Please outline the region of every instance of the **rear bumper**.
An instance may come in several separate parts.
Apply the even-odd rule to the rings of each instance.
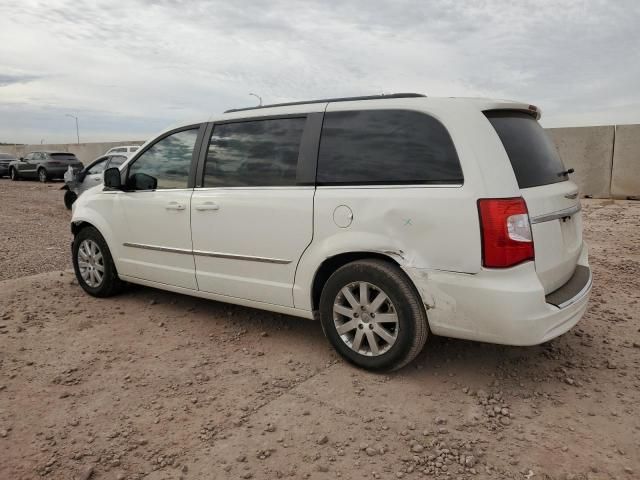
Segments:
[[[550,303],[536,274],[533,261],[505,270],[484,270],[477,274],[464,274],[413,269],[405,269],[420,291],[427,309],[430,327],[435,334],[465,339],[520,346],[540,344],[561,335],[576,325],[585,313],[592,286],[592,278],[588,263],[587,247],[585,243],[577,265],[587,269],[587,280],[579,289],[568,287],[551,301],[561,298],[562,302],[557,302],[562,308]],[[572,292],[572,296],[568,297],[568,292]]]

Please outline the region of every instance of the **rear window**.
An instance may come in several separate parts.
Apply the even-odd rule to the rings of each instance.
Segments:
[[[527,188],[557,183],[567,180],[567,176],[563,173],[565,168],[554,144],[535,118],[523,112],[507,111],[489,111],[484,113],[497,133],[507,153],[520,188]]]
[[[10,160],[15,159],[15,157],[9,154],[1,153],[0,154],[0,159],[5,160]]]
[[[321,185],[376,184],[462,184],[463,177],[458,157],[452,140],[444,125],[434,118],[420,112],[405,110],[364,110],[331,112],[325,114],[319,151],[317,183]]]
[[[50,156],[51,157],[57,160],[77,160],[76,156],[74,154],[68,153],[51,153]]]

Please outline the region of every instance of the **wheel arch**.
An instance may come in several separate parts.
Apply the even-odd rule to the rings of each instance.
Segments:
[[[320,296],[326,282],[333,273],[343,266],[354,261],[366,259],[380,259],[396,266],[401,266],[394,258],[387,254],[374,251],[351,251],[340,253],[327,258],[319,265],[315,272],[311,286],[311,305],[314,312],[319,309]]]

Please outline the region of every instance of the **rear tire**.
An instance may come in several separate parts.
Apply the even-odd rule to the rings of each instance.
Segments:
[[[420,296],[412,282],[400,268],[390,262],[374,259],[350,262],[333,273],[324,286],[320,297],[320,319],[326,336],[337,351],[350,362],[360,367],[371,370],[395,370],[404,366],[416,357],[425,344],[428,334],[427,316]]]
[[[73,204],[77,199],[77,195],[74,191],[66,190],[64,196],[64,204],[67,209],[71,210]]]
[[[19,179],[19,175],[17,171],[13,166],[11,169],[10,167],[10,172],[9,172],[11,180],[14,181],[18,181]]]
[[[72,257],[74,269],[78,283],[90,295],[102,298],[112,296],[120,292],[124,284],[119,278],[108,246],[102,235],[92,225],[82,229],[74,238],[72,249]]]

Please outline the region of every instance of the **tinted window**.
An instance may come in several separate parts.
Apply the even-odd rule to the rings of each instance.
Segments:
[[[198,128],[178,132],[170,135],[157,142],[136,159],[129,169],[127,184],[128,188],[134,189],[151,189],[153,184],[157,189],[187,188],[189,174],[193,152],[198,132]],[[153,179],[158,182],[154,185]]]
[[[0,154],[0,159],[5,160],[11,160],[15,159],[15,157],[9,154],[1,153]]]
[[[107,158],[105,157],[97,162],[93,165],[87,170],[87,174],[96,174],[101,173],[105,170]]]
[[[438,120],[419,112],[400,110],[370,110],[364,111],[329,112],[325,114],[319,153],[317,180],[319,184],[382,184],[405,183],[462,183],[463,177],[458,158],[452,141],[445,127]]]
[[[57,161],[76,161],[77,159],[75,155],[71,153],[50,153],[52,154],[48,154],[51,159]],[[42,153],[41,156],[41,160],[45,160],[47,156],[47,154]]]
[[[287,118],[223,124],[216,125],[211,137],[206,161],[204,187],[231,186],[278,186],[295,185],[299,148],[306,120],[302,118]]]
[[[503,111],[491,111],[485,113],[498,135],[508,155],[520,188],[527,188],[555,183],[567,180],[566,176],[561,174],[565,169],[553,142],[547,135],[535,118],[523,112]]]
[[[112,156],[109,163],[109,168],[118,167],[124,163],[127,159],[127,157],[126,156],[116,155],[117,156]]]

